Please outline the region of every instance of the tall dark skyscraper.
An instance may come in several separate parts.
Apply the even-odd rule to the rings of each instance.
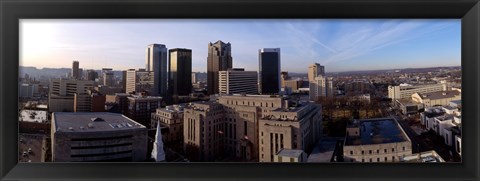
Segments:
[[[232,67],[231,44],[229,43],[225,43],[219,40],[217,42],[208,44],[207,71],[207,82],[208,94],[215,94],[219,93],[219,71],[225,71]]]
[[[79,64],[79,62],[77,61],[73,61],[72,68],[72,77],[75,79],[80,79]]]
[[[154,73],[154,93],[151,95],[160,96],[166,96],[167,92],[167,83],[168,79],[167,66],[168,62],[167,55],[167,49],[165,45],[161,44],[151,44],[147,46],[146,53],[146,71],[153,71]]]
[[[170,49],[169,52],[169,84],[168,82],[169,88],[169,93],[173,95],[188,95],[191,93],[192,87],[192,50],[186,49],[177,48],[175,49]]]
[[[280,75],[281,69],[280,52],[280,48],[264,48],[259,50],[259,94],[267,94],[269,95],[274,94],[278,94],[280,90],[281,82]]]

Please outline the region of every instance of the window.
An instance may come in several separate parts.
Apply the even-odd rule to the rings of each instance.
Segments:
[[[371,159],[370,157],[369,162],[372,162],[372,158]]]
[[[405,151],[405,147],[403,147],[403,151]]]
[[[384,153],[387,153],[387,149],[384,149]]]
[[[350,155],[353,155],[353,151],[350,151]]]
[[[376,153],[379,154],[379,150],[376,150]]]
[[[387,161],[387,157],[385,157],[384,160]]]
[[[364,162],[364,159],[362,159],[362,162]]]
[[[364,152],[363,149],[361,153],[362,153],[363,156]]]
[[[377,162],[380,162],[380,158],[377,158]]]
[[[372,154],[372,150],[369,150],[369,154]]]

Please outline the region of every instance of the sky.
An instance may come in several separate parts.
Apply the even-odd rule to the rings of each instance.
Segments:
[[[169,19],[147,20],[138,19],[122,20],[91,19],[87,20],[61,20],[23,19],[20,22],[20,65],[41,68],[71,68],[73,60],[78,60],[82,69],[92,69],[111,68],[118,70],[145,68],[146,45],[155,43],[164,44],[169,48],[185,48],[192,49],[192,70],[196,72],[206,72],[208,47],[208,43],[217,41],[230,42],[232,49],[233,67],[254,71],[258,71],[258,50],[262,48],[281,48],[281,71],[302,73],[307,72],[308,64],[319,63],[325,66],[326,72],[412,68],[443,66],[461,66],[461,19],[432,19],[428,20],[410,19],[373,19],[369,20],[341,19],[285,19],[281,20],[269,19]]]

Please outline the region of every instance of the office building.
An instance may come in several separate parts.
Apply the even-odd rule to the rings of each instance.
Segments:
[[[126,73],[126,93],[136,93],[143,92],[149,95],[155,95],[154,85],[155,79],[155,73],[151,71],[146,71],[142,69],[136,70],[132,69],[128,69]]]
[[[263,114],[258,124],[259,136],[260,141],[259,148],[259,158],[260,162],[275,162],[275,157],[282,149],[295,150],[301,150],[305,152],[310,152],[313,148],[316,142],[320,139],[322,132],[322,116],[321,105],[312,103],[304,103],[298,105],[295,107],[288,107],[278,108],[267,113]]]
[[[128,111],[127,116],[143,125],[148,126],[146,127],[151,128],[151,114],[155,112],[157,108],[161,108],[162,97],[152,96],[147,96],[139,94],[140,95],[131,95],[127,97],[128,101]]]
[[[396,99],[411,98],[412,95],[418,92],[419,93],[425,93],[441,91],[446,91],[447,87],[446,88],[446,84],[439,84],[419,85],[414,86],[412,85],[406,84],[402,84],[398,86],[388,86],[388,97],[392,99],[392,102],[396,100]]]
[[[236,68],[234,69],[230,69],[226,71],[219,71],[219,88],[220,94],[258,94],[258,86],[257,82],[258,78],[256,71],[246,71],[242,68]]]
[[[197,73],[196,72],[192,72],[191,78],[192,80],[192,84],[198,83],[197,82],[197,75],[196,77]]]
[[[207,68],[207,93],[210,95],[219,93],[218,86],[219,81],[218,78],[219,71],[225,71],[232,67],[231,44],[223,42],[219,40],[212,44],[211,41],[208,45]]]
[[[111,71],[105,71],[103,74],[103,85],[108,86],[115,86],[115,84],[114,73]]]
[[[266,155],[266,148],[260,145],[270,145],[267,139],[270,134],[276,135],[283,134],[284,140],[278,139],[270,143],[279,145],[278,148],[293,149],[311,149],[314,142],[318,141],[321,133],[321,109],[320,105],[309,103],[292,104],[286,97],[269,95],[222,95],[212,101],[202,102],[195,102],[185,107],[184,112],[184,132],[185,148],[187,152],[192,153],[189,158],[193,158],[197,161],[211,161],[220,159],[233,157],[239,160],[257,162],[262,160],[261,155],[263,152],[265,162],[270,162],[274,160],[268,153],[268,161]],[[299,130],[306,131],[301,134]],[[261,137],[262,132],[266,138]],[[274,154],[277,152],[267,152]],[[287,135],[292,135],[288,138],[287,139]]]
[[[461,94],[460,92],[456,90],[451,90],[453,91],[440,91],[425,93],[418,93],[420,92],[414,93],[411,97],[414,102],[423,104],[426,108],[430,107],[439,106],[444,106],[448,105],[450,101],[461,100]]]
[[[411,141],[397,121],[391,118],[377,118],[375,119],[354,120],[351,124],[347,125],[346,132],[346,136],[343,149],[344,161],[347,162],[399,162],[401,157],[404,157],[412,154],[412,145]]]
[[[192,50],[186,49],[177,48],[175,49],[170,49],[169,52],[169,83],[168,83],[170,95],[174,95],[178,96],[183,95],[189,95],[192,90]]]
[[[49,112],[73,112],[76,107],[84,107],[84,104],[89,101],[79,100],[77,103],[75,100],[75,94],[86,94],[88,90],[93,90],[93,81],[78,80],[56,79],[52,79],[50,82],[49,94],[48,99],[49,99],[48,104]]]
[[[86,71],[86,80],[93,81],[95,82],[98,77],[98,72],[94,71],[96,70],[90,69]]]
[[[52,162],[102,162],[125,161],[133,161],[135,162],[147,160],[147,131],[146,127],[120,114],[110,113],[68,113],[56,112],[52,114],[51,134],[52,156]]]
[[[147,46],[146,53],[146,67],[145,71],[149,72],[153,72],[154,75],[153,92],[154,93],[150,95],[159,96],[166,96],[167,94],[168,75],[167,68],[168,68],[167,49],[165,45],[161,44],[151,44]]]
[[[280,90],[281,82],[280,74],[281,70],[280,48],[264,48],[259,50],[259,73],[258,77],[259,89],[259,93],[269,95],[275,94],[279,94]]]
[[[151,127],[157,127],[157,124],[160,124],[160,127],[166,131],[162,131],[162,136],[165,143],[178,143],[183,142],[183,112],[184,106],[180,105],[174,105],[172,106],[167,106],[164,108],[157,108],[155,113],[152,113],[151,118]]]
[[[315,63],[310,65],[309,64],[308,71],[308,81],[315,81],[315,77],[320,76],[325,76],[325,67],[320,65],[319,63]]]
[[[74,112],[104,112],[105,110],[105,106],[106,96],[99,93],[93,90],[87,90],[87,92],[83,93],[75,93],[74,98]]]
[[[81,73],[79,71],[79,62],[77,61],[73,61],[72,66],[72,72],[71,74],[73,78],[79,80],[81,77]]]

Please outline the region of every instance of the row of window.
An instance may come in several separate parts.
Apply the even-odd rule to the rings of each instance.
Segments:
[[[374,151],[370,150],[369,149],[368,154],[373,154],[373,152]],[[402,149],[402,151],[405,151],[406,150],[405,146],[403,146]],[[391,148],[392,153],[395,152],[395,148]],[[376,152],[376,154],[379,154],[380,152],[381,151],[377,149]],[[365,154],[365,150],[362,150],[361,153],[363,155]],[[383,153],[387,153],[387,149],[384,149]],[[352,151],[350,151],[350,155],[352,155],[355,153]]]

